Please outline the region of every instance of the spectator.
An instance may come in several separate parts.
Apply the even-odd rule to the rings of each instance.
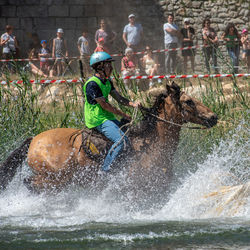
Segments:
[[[112,47],[113,43],[116,38],[117,34],[113,31],[111,30],[110,25],[108,25],[104,19],[101,19],[100,22],[100,28],[96,31],[95,36],[95,41],[98,47],[98,42],[100,38],[103,38],[104,40],[104,45],[107,49],[108,51],[112,51]]]
[[[213,66],[216,74],[217,72],[218,74],[217,63],[217,54],[218,42],[218,38],[216,33],[214,29],[210,27],[210,25],[211,23],[209,18],[207,18],[203,21],[202,28],[202,35],[203,45],[207,47],[203,47],[203,52],[204,54],[206,67],[208,72],[210,73],[210,66],[209,61],[212,56]]]
[[[49,49],[47,47],[47,42],[46,40],[42,40],[41,43],[42,48],[40,50],[38,54],[38,55],[40,59],[40,70],[47,74],[48,75],[50,71],[50,64],[48,59],[51,55],[51,53]]]
[[[247,66],[248,68],[248,72],[250,72],[250,40],[248,36],[248,31],[247,29],[243,29],[242,31],[242,35],[241,40],[243,52],[242,57],[243,60],[246,61]]]
[[[17,51],[18,47],[17,39],[16,38],[13,34],[14,27],[10,25],[6,25],[6,31],[3,35],[2,33],[0,44],[3,48],[2,53],[2,58],[6,60],[16,58]],[[8,64],[8,69],[12,71],[13,71],[13,63],[4,63],[3,65],[4,69]]]
[[[240,36],[237,29],[233,23],[229,23],[226,28],[224,34],[223,32],[222,38],[225,42],[226,40],[226,45],[229,56],[231,59],[233,67],[233,73],[238,73],[239,60],[239,56],[240,46],[239,48],[240,42]]]
[[[190,25],[190,20],[187,18],[185,18],[184,21],[184,28],[181,29],[181,33],[183,38],[182,45],[182,47],[194,46],[193,42],[195,35],[195,30]],[[193,72],[195,71],[195,50],[193,49],[189,49],[185,50],[182,50],[182,54],[184,61],[184,71],[186,74],[187,70],[187,65],[188,59],[189,59],[191,63],[191,67]]]
[[[177,48],[177,43],[178,45],[179,40],[182,37],[178,27],[174,22],[174,16],[173,14],[169,14],[168,17],[168,22],[164,24],[163,28],[164,32],[164,37],[165,49],[170,49]],[[175,72],[176,66],[177,51],[173,50],[175,51],[166,51],[165,54],[165,61],[166,73],[168,74],[172,74]]]
[[[105,52],[109,54],[109,50],[108,49],[105,45],[104,41],[104,37],[103,39],[102,37],[98,39],[98,44],[95,50],[93,51],[96,52]]]
[[[56,58],[55,59],[55,62],[53,66],[53,69],[56,68],[57,76],[61,76],[63,72],[65,69],[65,57],[68,57],[68,53],[66,40],[63,37],[63,33],[64,35],[63,29],[59,28],[57,31],[57,37],[53,39],[52,52],[52,57]]]
[[[88,33],[86,29],[84,29],[81,37],[79,37],[77,44],[80,55],[80,58],[82,62],[83,66],[84,73],[85,71],[87,75],[90,74],[89,60],[90,54],[90,44],[88,36]]]
[[[160,64],[158,63],[158,59],[154,54],[153,56],[152,49],[149,47],[151,46],[146,46],[145,50],[145,54],[141,60],[142,60],[142,64],[144,68],[147,75],[152,76],[159,74],[159,70]],[[151,87],[153,86],[153,82],[152,79],[150,79],[149,84],[150,88]],[[159,78],[158,80],[159,84],[161,81]]]
[[[133,54],[133,49],[131,48],[126,48],[125,52],[125,56],[122,58],[121,63],[121,69],[122,75],[123,77],[130,76],[139,75],[138,63],[137,56],[136,58]],[[124,82],[127,88],[128,87],[129,80],[127,79],[125,79]]]
[[[128,17],[129,23],[124,27],[123,34],[123,39],[127,47],[132,48],[135,52],[141,49],[142,45],[143,35],[143,29],[141,24],[135,22],[135,16],[134,14],[130,14]]]
[[[32,61],[32,59],[36,59],[38,58],[34,55],[36,55],[35,48],[34,48],[30,51],[29,56],[29,58],[30,60],[28,64],[23,68],[24,71],[32,73],[36,76],[42,76],[47,78],[49,76],[47,75],[34,64],[36,64],[36,60]]]

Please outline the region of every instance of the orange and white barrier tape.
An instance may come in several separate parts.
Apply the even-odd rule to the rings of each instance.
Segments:
[[[40,59],[38,58],[34,58],[32,59],[4,59],[0,60],[0,62],[8,62],[13,61],[17,62],[30,61],[40,61]],[[64,57],[56,58],[50,57],[52,58],[46,58],[46,60],[54,60],[61,59],[59,60],[66,59],[78,59],[81,57]]]
[[[205,47],[209,47],[209,45],[197,45],[193,46],[190,46],[179,48],[164,49],[152,50],[152,53],[157,53],[166,52],[173,51],[184,50],[193,49]],[[147,52],[143,51],[141,52],[135,52],[132,54],[144,54]],[[120,53],[121,54],[113,54],[110,56],[124,56],[124,55]]]
[[[164,49],[162,49],[152,50],[152,53],[157,53],[173,51],[179,51],[192,49],[196,49],[206,47],[210,47],[210,45],[193,45],[195,46],[190,46],[178,48]],[[40,61],[40,59],[39,58],[35,58],[33,59],[4,59],[0,60],[0,62],[7,62],[14,61],[18,62],[27,61]],[[70,57],[52,58],[45,58],[48,60],[65,59],[80,59],[79,55],[74,57]],[[111,56],[116,57],[120,56],[124,56],[124,54],[122,53],[118,53],[114,54],[111,54]],[[142,52],[135,52],[132,54],[138,55],[147,53],[144,51],[140,51]]]
[[[241,74],[205,74],[185,75],[173,75],[145,76],[131,76],[121,77],[121,79],[141,80],[142,79],[177,79],[196,78],[216,78],[235,77],[249,77],[250,73],[245,73]],[[33,84],[38,84],[59,83],[78,83],[82,81],[81,77],[78,79],[58,80],[43,79],[39,80],[30,80],[29,82]],[[21,80],[15,80],[11,81],[1,81],[0,83],[4,85],[5,84],[9,83],[16,84],[20,84],[25,83]]]

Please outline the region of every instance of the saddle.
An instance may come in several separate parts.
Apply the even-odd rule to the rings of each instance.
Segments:
[[[104,159],[107,153],[111,146],[112,146],[113,142],[111,141],[95,129],[91,129],[85,128],[81,130],[82,139],[82,143],[79,150],[84,150],[85,153],[93,160],[99,163],[100,162]]]

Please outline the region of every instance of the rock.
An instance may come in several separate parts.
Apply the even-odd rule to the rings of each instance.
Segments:
[[[192,7],[192,1],[190,0],[183,0],[183,3],[184,7],[188,7],[188,8]]]
[[[14,26],[15,29],[19,29],[20,27],[20,19],[18,18],[8,18],[7,21],[7,23],[13,26]]]
[[[186,12],[185,13],[185,8],[180,8],[176,11],[176,15],[183,16],[181,17],[185,16]]]
[[[245,24],[245,23],[242,19],[238,18],[234,19],[231,19],[231,22],[235,24]]]
[[[84,15],[84,7],[82,6],[75,5],[77,6],[70,6],[70,16],[73,17],[83,17]]]
[[[226,14],[224,11],[223,13],[219,13],[218,16],[220,18],[226,18],[230,17],[230,15],[227,11]]]
[[[197,9],[201,8],[202,2],[203,1],[192,1],[192,7]]]
[[[49,16],[58,17],[65,17],[69,15],[69,10],[68,6],[52,5],[54,6],[50,6],[49,9]]]
[[[1,16],[4,17],[15,17],[16,15],[16,6],[2,6],[1,9]]]

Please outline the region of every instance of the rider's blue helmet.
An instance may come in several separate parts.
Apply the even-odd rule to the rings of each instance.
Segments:
[[[97,63],[108,61],[114,61],[110,55],[108,53],[104,52],[96,52],[92,54],[90,58],[90,65],[91,67]]]

